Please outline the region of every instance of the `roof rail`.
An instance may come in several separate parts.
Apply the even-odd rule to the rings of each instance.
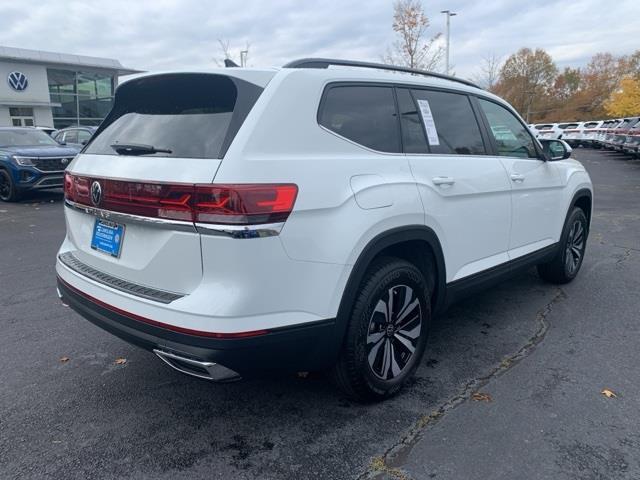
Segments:
[[[284,65],[283,68],[310,68],[325,69],[332,65],[337,66],[350,66],[355,67],[377,69],[401,72],[438,78],[460,83],[477,88],[481,88],[473,82],[444,74],[406,67],[378,63],[355,61],[338,59],[318,58],[306,58],[292,61]]]

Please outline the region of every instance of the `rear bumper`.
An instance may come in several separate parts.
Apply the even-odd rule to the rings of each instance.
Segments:
[[[165,325],[150,319],[143,319],[106,304],[77,289],[58,277],[57,284],[61,300],[90,322],[130,343],[150,351],[157,350],[203,362],[211,362],[225,367],[245,377],[249,377],[275,371],[298,371],[317,370],[327,368],[335,362],[336,346],[340,341],[338,330],[334,319],[283,327],[236,338],[214,338],[213,334],[201,335],[181,332],[169,325]]]

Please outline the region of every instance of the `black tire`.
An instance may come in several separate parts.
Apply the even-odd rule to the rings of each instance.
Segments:
[[[567,219],[560,239],[558,251],[554,258],[548,263],[537,265],[538,272],[542,279],[551,283],[558,284],[564,284],[570,282],[577,276],[583,261],[586,248],[588,233],[588,222],[584,211],[578,207],[574,207]]]
[[[340,356],[332,371],[334,381],[348,396],[358,401],[379,401],[390,397],[399,392],[403,385],[414,373],[424,353],[431,315],[428,284],[422,274],[412,263],[392,257],[384,257],[375,261],[367,271],[355,300]]]
[[[0,169],[0,200],[7,202],[14,202],[18,200],[20,195],[18,190],[17,190],[9,172],[3,169]]]

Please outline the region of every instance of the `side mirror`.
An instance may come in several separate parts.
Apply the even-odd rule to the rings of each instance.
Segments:
[[[88,140],[82,140],[81,142],[81,146],[82,144],[83,146],[87,144],[88,142]]]
[[[539,139],[543,148],[543,151],[548,161],[553,161],[566,159],[570,158],[572,153],[572,149],[567,143],[562,140],[552,139]]]

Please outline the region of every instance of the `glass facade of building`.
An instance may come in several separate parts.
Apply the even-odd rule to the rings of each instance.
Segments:
[[[98,126],[112,108],[115,83],[115,77],[109,74],[77,71],[54,69],[47,69],[50,98],[52,103],[60,104],[61,106],[52,108],[54,127],[58,129],[70,126]]]

